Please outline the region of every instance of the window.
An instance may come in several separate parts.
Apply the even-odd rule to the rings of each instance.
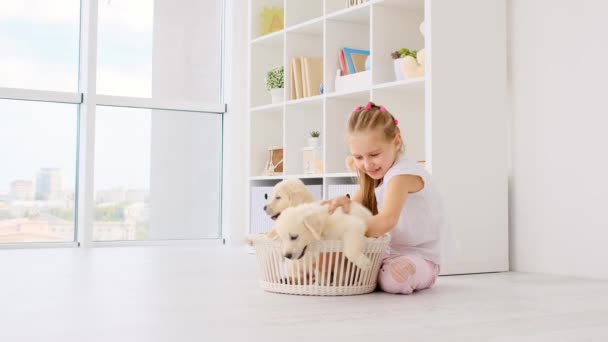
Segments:
[[[219,239],[221,235],[220,223],[222,139],[222,50],[223,0],[98,0],[96,8],[90,9],[77,0],[5,0],[0,2],[0,118],[0,243],[58,242],[93,241],[191,239]],[[79,84],[91,76],[96,79],[95,92],[85,94]],[[88,19],[98,23],[96,28],[88,27]]]
[[[0,87],[32,89],[73,92],[77,91],[78,79],[80,0],[2,0],[0,4],[0,62]]]
[[[221,139],[221,116],[216,114],[112,107],[97,107],[95,166],[95,208],[94,241],[192,239],[219,238]]]
[[[98,64],[97,90],[99,94],[136,97],[144,97],[162,100],[207,102],[214,103],[220,102],[222,1],[174,0],[134,0],[126,1],[99,1]]]
[[[0,155],[2,159],[0,170],[0,243],[74,241],[75,200],[76,138],[77,105],[11,100],[0,100]]]

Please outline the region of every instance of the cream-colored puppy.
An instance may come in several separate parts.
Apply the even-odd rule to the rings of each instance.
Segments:
[[[282,211],[289,207],[292,207],[304,203],[310,203],[314,201],[314,198],[312,194],[300,179],[295,178],[293,179],[287,179],[277,183],[274,187],[271,195],[264,207],[265,212],[274,220],[278,218]]]
[[[313,242],[321,239],[332,240],[343,240],[344,254],[347,259],[363,270],[369,269],[371,265],[369,258],[364,255],[365,235],[368,220],[372,217],[371,212],[361,204],[352,201],[349,214],[345,214],[340,207],[331,216],[328,211],[328,206],[317,203],[302,204],[295,207],[286,208],[277,219],[273,230],[270,235],[278,237],[281,241],[283,254],[286,259],[299,260],[308,252],[317,253],[310,250]]]

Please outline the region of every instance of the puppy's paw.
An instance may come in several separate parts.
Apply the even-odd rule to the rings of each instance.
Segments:
[[[369,270],[371,268],[372,264],[369,258],[362,254],[363,255],[358,256],[354,262],[354,264],[362,270],[365,271]]]
[[[243,240],[244,243],[249,246],[253,246],[254,240],[254,236],[252,235],[247,235]]]

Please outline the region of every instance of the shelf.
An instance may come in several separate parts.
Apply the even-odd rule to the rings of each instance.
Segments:
[[[424,0],[371,0],[372,4],[375,5],[394,8],[397,8],[409,11],[424,11]]]
[[[284,178],[284,176],[280,175],[282,176],[253,176],[249,177],[249,180],[251,181],[255,181],[272,180],[280,180]]]
[[[301,34],[314,35],[319,35],[319,36],[323,34],[323,17],[319,17],[305,22],[288,27],[286,31],[289,33]]]
[[[284,31],[285,30],[281,30],[259,37],[255,38],[250,41],[250,44],[254,45],[267,46],[276,47],[280,47],[283,45]]]
[[[349,172],[345,172],[343,173],[330,173],[324,174],[324,178],[356,178],[358,174]]]
[[[324,94],[325,97],[329,99],[331,98],[335,98],[340,99],[338,98],[349,99],[360,99],[364,98],[368,100],[369,100],[370,94],[370,93],[369,89],[361,89],[363,90],[359,90],[348,92],[342,92],[338,93],[334,92],[332,93]]]
[[[319,179],[323,178],[323,174],[295,174],[293,175],[287,175],[286,179],[287,178],[291,178],[308,179]]]
[[[253,176],[249,177],[250,182],[251,181],[256,181],[275,180],[279,180],[291,178],[308,179],[320,179],[324,177],[326,175],[322,174],[287,174],[289,175],[273,176]],[[347,176],[342,176],[345,177]]]
[[[370,2],[366,2],[366,3],[359,5],[346,8],[331,12],[326,15],[327,20],[338,21],[352,23],[356,24],[365,25],[369,24],[369,14]]]
[[[425,81],[424,76],[419,78],[404,80],[396,81],[383,83],[373,86],[372,90],[383,90],[398,91],[400,92],[409,89],[420,89],[420,88],[424,89]]]
[[[268,112],[277,111],[281,111],[284,103],[280,102],[281,103],[273,103],[271,104],[258,106],[250,108],[251,113],[256,112],[266,111]]]
[[[287,101],[285,104],[288,106],[292,106],[301,105],[305,106],[306,105],[314,105],[318,104],[315,102],[321,102],[324,96],[325,95],[317,95],[315,96],[311,96],[303,98],[292,100]]]

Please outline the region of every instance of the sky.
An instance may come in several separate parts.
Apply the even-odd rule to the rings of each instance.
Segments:
[[[1,0],[0,6],[0,87],[73,92],[77,92],[78,72],[78,48],[80,5],[78,0]],[[63,169],[64,187],[73,189],[75,181],[77,105],[7,100],[0,100],[0,194],[8,192],[10,182],[17,179],[34,180],[38,170],[43,167],[53,167]],[[153,0],[99,0],[98,66],[98,93],[113,95],[149,97],[151,93],[151,73]],[[149,180],[150,110],[99,107],[97,111],[96,188],[100,189],[119,186],[147,188]]]
[[[71,92],[78,92],[78,78],[80,7],[80,0],[0,0],[0,87]],[[18,179],[34,180],[39,169],[47,167],[60,168],[63,172],[64,188],[75,188],[77,105],[7,100],[0,100],[0,194],[7,194],[11,182]],[[97,94],[137,97],[151,97],[152,82],[153,28],[154,4],[175,6],[197,0],[99,0]],[[96,116],[95,189],[105,189],[121,186],[129,188],[148,188],[150,168],[150,135],[151,119],[150,110],[109,107],[98,107]],[[219,53],[213,57],[207,50],[203,56],[192,47],[201,44],[200,36],[196,36],[197,42],[187,45],[190,31],[199,35],[203,32],[215,33],[209,27],[199,23],[186,21],[182,28],[177,25],[169,33],[178,35],[176,39],[188,59],[182,68],[195,75],[204,75],[210,69],[217,69],[213,64],[219,57]],[[199,10],[205,11],[207,5],[198,3]],[[210,3],[212,8],[220,8]]]

